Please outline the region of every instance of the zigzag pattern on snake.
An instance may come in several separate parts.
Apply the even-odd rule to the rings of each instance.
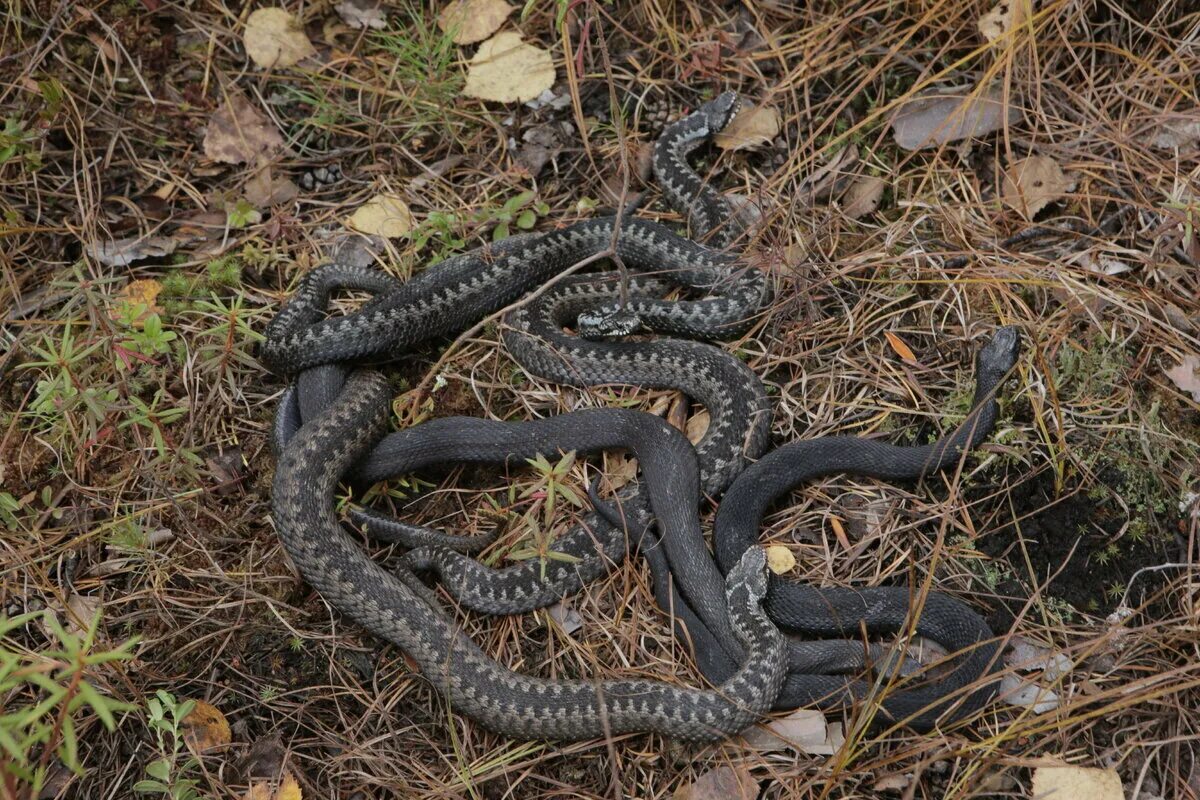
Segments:
[[[716,496],[765,445],[770,416],[760,382],[741,362],[706,344],[669,340],[646,343],[592,342],[562,335],[562,326],[576,322],[584,333],[603,333],[606,325],[627,333],[637,324],[654,331],[709,337],[742,331],[766,297],[761,275],[740,268],[734,258],[681,238],[643,219],[623,222],[616,249],[628,266],[662,270],[671,283],[710,291],[703,300],[661,302],[665,281],[639,278],[629,286],[630,304],[618,306],[614,275],[571,277],[510,319],[504,341],[530,372],[565,383],[625,382],[679,388],[709,408],[713,422],[699,447],[701,484],[705,492]],[[613,219],[585,221],[551,233],[522,236],[460,256],[401,284],[380,272],[331,265],[313,272],[271,326],[261,356],[279,372],[301,371],[298,390],[287,393],[277,418],[276,440],[288,443],[304,419],[317,422],[326,441],[335,439],[326,415],[349,402],[339,393],[345,369],[325,363],[394,357],[418,340],[458,329],[612,241]],[[421,545],[407,556],[408,568],[436,568],[460,602],[493,613],[512,613],[552,602],[621,559],[627,546],[623,531],[595,513],[555,548],[583,555],[579,566],[552,562],[543,580],[538,565],[491,572],[447,548],[468,549],[461,538],[401,524],[361,511],[374,533]],[[675,609],[693,640],[701,670],[723,688],[769,690],[769,680],[744,681],[744,627],[738,628],[721,590],[721,578],[702,544],[687,548],[656,506],[661,541],[652,533],[640,537],[653,570],[658,601]],[[686,166],[686,155],[727,122],[737,104],[725,94],[668,130],[655,148],[655,170],[666,196],[702,232],[733,219],[727,203]],[[844,678],[812,674],[862,669],[863,644],[852,640],[791,643],[785,704],[838,701],[864,693]],[[958,602],[939,596],[933,615],[944,642],[957,650],[988,634],[977,617]],[[361,458],[355,469],[360,480],[375,480],[411,463],[403,447],[383,444]],[[927,728],[936,718],[927,712],[930,692],[897,692],[884,700],[887,713]],[[330,292],[346,288],[367,289],[378,296],[357,313],[338,318],[322,319]],[[605,728],[581,705],[577,728],[538,727],[522,717],[522,736],[588,737]],[[862,609],[851,601],[842,615],[828,608],[825,635],[855,637]],[[625,517],[641,531],[651,518],[645,501],[633,490],[621,496]],[[334,604],[359,619],[355,608],[368,594],[351,575]],[[691,730],[677,713],[668,724],[638,717],[630,729],[656,729],[659,722],[680,736]],[[978,676],[983,667],[969,659],[945,687],[957,690]],[[310,572],[331,569],[329,562],[301,564],[295,534],[289,549],[307,579],[322,587]],[[886,596],[887,620],[906,617],[908,597]],[[498,730],[510,724],[483,707],[477,718]],[[408,649],[429,643],[372,628]],[[761,707],[761,697],[737,697],[736,708]],[[453,696],[456,687],[433,681]],[[481,457],[466,451],[459,458]]]

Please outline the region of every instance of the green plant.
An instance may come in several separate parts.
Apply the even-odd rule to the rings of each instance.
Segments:
[[[77,429],[82,427],[91,435],[108,413],[118,397],[114,388],[86,379],[82,374],[82,367],[105,342],[100,340],[84,344],[77,339],[73,325],[69,323],[62,327],[61,337],[56,340],[44,335],[39,344],[31,344],[29,348],[36,360],[20,364],[19,369],[40,369],[44,376],[37,381],[33,398],[23,413],[34,417],[45,429],[64,428]],[[82,425],[72,418],[77,413],[83,413]]]
[[[519,498],[523,500],[534,500],[533,504],[525,518],[525,522],[530,532],[526,539],[528,543],[513,549],[508,553],[509,557],[517,560],[540,559],[543,579],[548,560],[578,562],[579,558],[551,549],[553,538],[550,530],[558,498],[577,508],[583,508],[583,500],[564,483],[576,459],[575,451],[570,451],[553,465],[542,455],[526,460],[537,472],[537,478],[533,484],[520,493]],[[543,512],[544,525],[539,523],[536,516],[539,506]]]
[[[188,776],[198,767],[198,760],[193,756],[189,756],[180,763],[180,757],[184,750],[184,742],[181,731],[182,722],[195,708],[195,700],[177,701],[173,695],[161,689],[147,702],[148,724],[155,736],[160,757],[146,766],[145,772],[148,778],[138,781],[133,787],[134,792],[163,794],[174,800],[195,800],[201,796],[196,790],[199,781]]]
[[[22,509],[23,503],[8,492],[0,492],[0,521],[4,522],[7,528],[15,530],[19,527],[19,522],[16,513]]]
[[[187,405],[180,405],[168,408],[159,408],[165,394],[160,388],[149,403],[135,396],[129,398],[134,408],[118,426],[123,429],[135,426],[143,428],[149,432],[158,455],[165,459],[168,455],[168,448],[163,428],[184,416],[188,410]],[[199,462],[198,457],[186,450],[179,448],[172,448],[171,452]]]
[[[95,649],[100,615],[96,613],[85,632],[66,631],[53,613],[44,610],[12,617],[0,616],[0,696],[4,703],[0,721],[0,795],[20,800],[37,797],[44,784],[54,756],[78,776],[84,772],[79,756],[77,729],[81,715],[87,710],[110,732],[116,729],[115,715],[135,707],[103,695],[92,682],[96,669],[106,663],[130,659],[134,638],[112,649]],[[14,641],[22,629],[38,620],[55,643],[45,649],[32,651]]]
[[[26,129],[25,124],[15,116],[8,116],[0,133],[0,167],[12,160],[19,159],[27,166],[36,169],[41,163],[40,155],[33,149],[33,144],[37,139],[37,133]]]
[[[533,191],[525,191],[509,199],[498,209],[483,209],[477,216],[477,221],[482,224],[495,223],[492,233],[492,241],[499,241],[509,237],[512,224],[522,230],[530,230],[535,226],[538,218],[549,213],[549,206],[543,202],[532,202],[535,196]]]

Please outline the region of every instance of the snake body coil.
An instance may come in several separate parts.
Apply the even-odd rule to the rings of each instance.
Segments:
[[[736,630],[753,657],[715,691],[687,690],[658,681],[553,681],[520,675],[498,665],[461,632],[409,571],[387,572],[369,559],[341,528],[333,510],[333,494],[339,477],[382,436],[389,410],[389,387],[379,372],[352,373],[339,396],[320,418],[304,425],[285,448],[278,465],[273,490],[274,519],[284,544],[301,573],[333,605],[375,634],[398,645],[419,664],[425,677],[446,694],[452,707],[497,732],[515,738],[585,739],[638,731],[655,731],[687,741],[714,741],[742,729],[768,709],[779,689],[784,669],[782,636],[760,607],[766,588],[765,556],[760,548],[750,548],[727,580],[727,599]],[[580,426],[566,416],[526,423],[502,423],[466,418],[449,418],[419,425],[384,440],[380,447],[402,456],[390,461],[402,470],[464,459],[490,461],[548,452],[564,444],[584,451],[618,447],[632,448],[641,459],[655,512],[664,527],[703,547],[695,511],[698,501],[695,457],[687,440],[661,420],[636,411],[605,410],[583,415]]]
[[[711,340],[744,331],[767,298],[764,276],[731,257],[642,219],[604,218],[505,240],[445,261],[403,284],[379,271],[332,264],[313,271],[269,327],[260,356],[274,371],[299,377],[281,401],[274,432],[280,458],[273,505],[280,534],[301,572],[333,605],[408,652],[459,710],[493,729],[520,738],[586,738],[624,731],[655,730],[683,739],[706,740],[737,732],[775,702],[775,707],[838,703],[866,695],[866,688],[843,674],[863,671],[873,650],[857,640],[863,626],[871,634],[903,630],[911,607],[906,590],[830,590],[771,583],[771,610],[788,630],[834,640],[785,643],[759,612],[762,552],[752,545],[762,513],[776,496],[800,481],[832,470],[909,479],[940,468],[988,433],[994,418],[995,369],[1004,359],[1003,332],[978,376],[980,391],[971,429],[927,453],[854,439],[822,439],[785,447],[745,471],[722,506],[715,538],[724,579],[703,543],[697,515],[701,494],[718,497],[767,446],[771,414],[761,382],[744,364],[711,344],[670,339],[634,343],[604,338],[644,330]],[[479,544],[361,510],[353,513],[374,535],[413,546],[394,577],[371,562],[339,528],[330,508],[333,488],[344,470],[366,483],[445,461],[497,462],[572,449],[587,452],[622,446],[636,451],[644,481],[619,492],[619,510],[601,505],[554,546],[579,560],[529,563],[494,571],[463,555]],[[623,264],[641,272],[620,290],[614,273],[571,276],[508,318],[503,340],[516,359],[537,376],[568,384],[626,383],[679,389],[708,408],[712,421],[695,451],[660,420],[633,412],[593,411],[519,424],[453,418],[420,425],[370,446],[382,429],[382,382],[372,373],[349,373],[346,363],[391,360],[421,340],[465,327],[613,243]],[[630,544],[639,544],[651,564],[657,601],[671,609],[691,640],[699,666],[718,691],[683,690],[656,682],[566,683],[518,676],[501,667],[462,636],[412,570],[434,570],[462,604],[488,613],[514,613],[550,604],[620,562]],[[730,204],[689,168],[685,156],[728,123],[738,104],[727,93],[667,129],[654,150],[655,173],[668,201],[687,216],[693,233],[726,245],[736,233]],[[987,673],[991,649],[975,648],[938,689],[894,691],[883,700],[887,714],[925,730],[941,719],[945,696]],[[928,597],[917,630],[955,651],[971,648],[991,634],[981,620],[963,604],[937,594]],[[356,313],[326,319],[330,294],[346,289],[364,289],[376,296]],[[676,286],[703,297],[665,302],[662,294]],[[973,709],[991,693],[986,685],[956,711]],[[572,324],[585,338],[564,334]]]

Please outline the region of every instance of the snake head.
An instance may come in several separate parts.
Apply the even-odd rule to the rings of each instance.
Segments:
[[[995,383],[1014,366],[1021,350],[1021,338],[1018,326],[1006,326],[997,330],[989,341],[979,352],[977,359],[977,372],[981,378],[985,376]]]
[[[732,91],[726,91],[699,107],[698,112],[704,115],[708,129],[712,133],[718,132],[724,129],[736,115],[741,106],[740,99],[737,93]]]
[[[744,588],[752,602],[756,604],[762,601],[767,595],[769,576],[767,569],[766,551],[761,546],[751,546],[743,554],[736,565],[730,570],[726,577],[727,594],[731,595],[739,588]]]
[[[607,311],[599,309],[580,313],[577,318],[576,326],[580,336],[589,340],[604,340],[632,335],[642,329],[642,319],[635,314],[626,310]]]

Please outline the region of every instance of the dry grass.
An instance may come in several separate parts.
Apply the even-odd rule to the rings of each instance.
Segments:
[[[94,682],[139,707],[158,689],[214,703],[232,723],[234,744],[196,769],[205,797],[240,797],[246,781],[238,762],[250,743],[278,736],[308,797],[665,797],[718,763],[751,769],[764,798],[869,798],[882,777],[909,774],[904,798],[1027,796],[1030,768],[1046,757],[1117,769],[1130,797],[1200,798],[1195,709],[1200,701],[1200,614],[1196,578],[1200,406],[1163,373],[1200,349],[1196,224],[1200,156],[1195,139],[1176,152],[1152,145],[1167,124],[1186,116],[1196,125],[1200,16],[1187,3],[1048,0],[1010,37],[987,46],[975,26],[987,3],[916,2],[670,3],[573,4],[563,38],[553,28],[555,3],[537,1],[521,30],[554,51],[561,84],[585,104],[559,111],[488,107],[461,98],[457,47],[443,65],[429,18],[399,4],[385,36],[340,32],[333,48],[318,40],[333,11],[320,3],[302,9],[325,65],[267,74],[249,68],[239,38],[244,15],[216,4],[113,2],[14,4],[4,22],[0,204],[5,218],[0,287],[0,481],[13,506],[1,518],[0,610],[58,609],[76,594],[102,604],[101,641],[140,637],[134,662],[95,669]],[[647,736],[562,746],[505,742],[459,717],[414,674],[401,654],[343,623],[295,575],[269,523],[269,420],[281,385],[253,360],[253,340],[299,276],[342,244],[345,213],[382,188],[401,192],[417,213],[490,209],[531,187],[551,209],[543,227],[574,217],[580,198],[608,198],[622,151],[612,125],[590,123],[534,181],[517,165],[512,138],[547,121],[581,122],[603,105],[604,84],[693,104],[702,92],[731,87],[782,110],[785,131],[766,151],[713,158],[722,187],[755,197],[767,212],[752,253],[777,284],[776,305],[736,348],[772,389],[777,443],[834,432],[923,441],[952,426],[969,402],[970,353],[997,324],[1021,324],[1028,342],[993,440],[957,474],[902,488],[834,478],[806,488],[771,518],[764,538],[793,547],[800,579],[842,586],[929,581],[989,614],[997,633],[1057,648],[1076,664],[1055,686],[1061,705],[1041,715],[998,702],[971,724],[937,736],[855,733],[833,757],[754,752],[737,744],[687,754]],[[495,620],[460,613],[463,628],[505,665],[546,676],[652,676],[695,686],[700,679],[655,606],[642,564],[624,566],[571,601],[584,627],[566,637],[541,614]],[[249,172],[204,163],[199,144],[211,112],[236,88],[270,113],[290,142],[283,172],[339,164],[347,179],[253,221],[132,266],[104,267],[87,245],[140,234],[173,232],[182,219],[235,201]],[[422,348],[397,367],[411,388],[441,373],[428,412],[513,418],[611,404],[661,408],[661,395],[626,388],[585,393],[537,383],[521,373],[488,325],[476,336]],[[901,151],[886,122],[903,100],[931,86],[994,82],[1026,111],[1018,122],[967,149]],[[129,713],[110,736],[86,713],[79,719],[84,777],[56,773],[64,797],[126,797],[158,750],[142,715]],[[1069,231],[1008,248],[996,244],[1032,224],[995,199],[1004,166],[1031,152],[1051,157],[1076,178],[1076,190],[1038,216],[1038,224]],[[441,487],[405,515],[456,530],[493,524],[477,489],[504,503],[509,483],[534,479],[520,470],[427,476]],[[135,278],[157,278],[174,292],[162,314],[173,341],[147,344],[109,315],[123,286]],[[830,199],[855,175],[879,175],[889,187],[880,212],[853,221]],[[396,239],[384,260],[405,275],[440,249],[437,238],[421,252]],[[34,653],[47,644],[34,625],[4,647]],[[836,176],[813,180],[848,145],[858,153]],[[883,334],[901,336],[919,363],[902,362]],[[1105,258],[1129,268],[1113,276],[1087,269]],[[1121,603],[1135,612],[1116,628],[1104,620]],[[469,247],[487,234],[486,225],[462,230]],[[631,150],[653,134],[630,126]],[[511,548],[526,532],[516,528],[498,546]]]

